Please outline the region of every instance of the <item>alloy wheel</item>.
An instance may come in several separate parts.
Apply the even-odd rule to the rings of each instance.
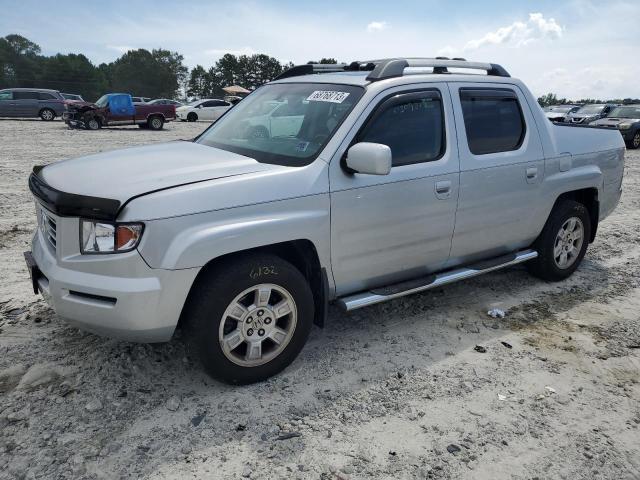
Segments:
[[[580,253],[584,239],[584,226],[581,220],[577,217],[570,217],[562,225],[556,236],[554,244],[553,257],[556,264],[560,269],[566,269],[572,266],[577,259]]]

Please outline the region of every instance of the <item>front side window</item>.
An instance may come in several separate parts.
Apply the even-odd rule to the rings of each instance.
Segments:
[[[460,97],[469,150],[475,155],[481,155],[516,150],[521,146],[526,130],[522,112],[517,96],[514,91],[507,89],[492,89],[479,88],[475,89],[460,89]]]
[[[383,144],[389,146],[392,152],[392,166],[398,166],[433,161],[443,156],[445,145],[445,138],[444,119],[442,102],[439,91],[434,90],[397,95],[383,102],[368,121],[362,131],[357,138],[357,142],[367,142]]]
[[[349,85],[314,83],[284,83],[266,85],[256,90],[230,110],[199,137],[195,142],[248,156],[260,162],[294,166],[302,166],[311,163],[331,137],[344,119],[361,97],[364,91],[362,87]],[[282,108],[286,108],[287,116],[273,116],[274,112]]]

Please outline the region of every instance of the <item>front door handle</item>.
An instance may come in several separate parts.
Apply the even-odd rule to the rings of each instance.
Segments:
[[[435,192],[437,197],[441,199],[445,199],[449,197],[451,193],[452,183],[451,181],[440,181],[435,183]]]

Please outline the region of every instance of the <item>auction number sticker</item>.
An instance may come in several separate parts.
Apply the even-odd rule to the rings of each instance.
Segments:
[[[349,92],[331,91],[313,91],[306,100],[311,101],[315,101],[335,103],[341,103],[349,96]]]

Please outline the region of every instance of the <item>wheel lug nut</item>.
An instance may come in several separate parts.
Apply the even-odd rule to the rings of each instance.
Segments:
[[[248,317],[246,321],[247,323],[251,323],[253,322],[253,318],[251,316],[249,317]]]
[[[257,314],[258,316],[262,316],[264,312],[263,310],[258,310]]]
[[[268,325],[269,324],[270,324],[272,320],[271,319],[270,317],[266,317],[264,321],[264,323]]]
[[[263,336],[265,334],[265,330],[263,329],[259,329],[258,331],[258,335],[261,336]]]
[[[250,328],[247,331],[247,335],[250,336],[252,336],[254,332],[254,330]]]

